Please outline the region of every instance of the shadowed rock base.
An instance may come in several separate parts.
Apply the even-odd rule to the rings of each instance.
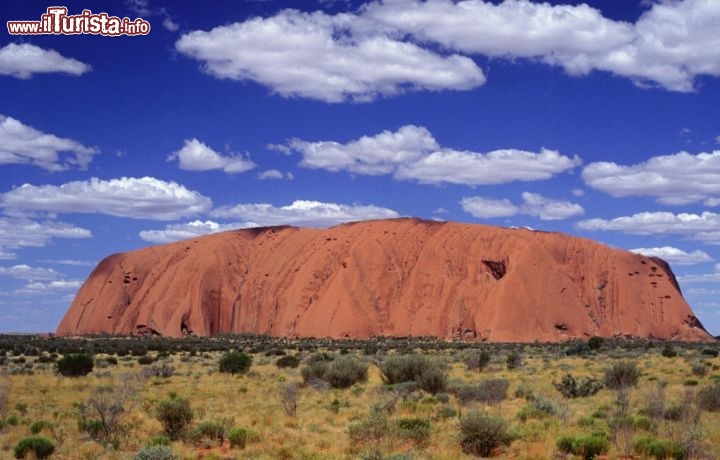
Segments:
[[[434,336],[451,339],[510,342],[557,341],[595,336],[621,336],[681,340],[712,340],[684,300],[671,269],[664,261],[610,248],[589,240],[553,233],[411,219],[356,222],[327,229],[280,227],[237,230],[111,256],[101,262],[83,285],[56,332],[61,335],[98,333],[176,336],[244,332],[293,337],[367,338],[374,336]]]

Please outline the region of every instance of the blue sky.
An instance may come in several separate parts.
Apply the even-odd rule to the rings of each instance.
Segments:
[[[689,303],[711,334],[720,334],[720,115],[720,2],[709,0],[617,2],[444,1],[218,1],[209,3],[144,0],[63,2],[72,16],[85,10],[150,22],[148,35],[110,37],[98,35],[11,35],[5,27],[0,44],[0,333],[53,331],[95,263],[110,254],[217,231],[260,225],[328,226],[351,220],[407,216],[566,232],[617,247],[663,257],[671,263]],[[34,1],[4,2],[1,21],[38,21],[51,4]]]

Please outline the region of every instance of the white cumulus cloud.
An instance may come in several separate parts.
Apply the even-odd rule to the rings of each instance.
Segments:
[[[99,152],[94,148],[87,147],[78,142],[71,139],[63,138],[50,134],[44,133],[9,116],[0,115],[0,165],[7,164],[28,164],[52,171],[58,171],[65,170],[71,167],[85,168],[91,161],[94,155]]]
[[[257,224],[251,223],[237,223],[223,224],[209,220],[204,221],[196,220],[188,223],[172,224],[167,225],[164,229],[156,230],[144,230],[139,233],[140,238],[151,243],[162,244],[219,232],[259,226]]]
[[[573,203],[563,200],[557,200],[545,197],[535,193],[524,192],[522,195],[523,201],[522,212],[532,216],[538,217],[542,220],[562,220],[571,217],[583,214],[584,210],[579,204]]]
[[[663,204],[685,204],[704,200],[706,205],[717,205],[720,198],[720,150],[709,153],[700,153],[694,156],[686,152],[654,157],[644,162],[632,165],[622,165],[612,162],[597,162],[589,164],[583,169],[583,178],[588,185],[616,197],[633,196],[647,196],[654,197]]]
[[[51,185],[38,186],[26,184],[0,195],[0,206],[6,209],[49,212],[54,213],[96,213],[141,219],[166,220],[174,220],[184,217],[205,213],[212,207],[212,200],[175,182],[167,182],[152,177],[134,178],[123,177],[118,179],[104,180],[95,178],[85,181],[74,181],[59,186]]]
[[[168,17],[167,17],[163,19],[162,24],[165,29],[172,32],[175,32],[179,30],[179,25],[172,21],[172,19]]]
[[[514,204],[508,199],[495,199],[478,196],[463,198],[460,202],[462,209],[477,218],[511,217],[520,214],[538,217],[542,220],[561,220],[585,213],[581,205],[566,201],[552,199],[535,193],[523,192],[522,196],[523,202],[518,205]]]
[[[720,264],[717,264],[713,273],[690,274],[677,277],[680,283],[715,283],[720,282]],[[708,295],[708,293],[702,292],[698,293]]]
[[[658,257],[674,265],[692,265],[704,262],[709,262],[713,260],[711,256],[700,250],[696,250],[691,252],[687,252],[681,249],[669,246],[663,246],[665,247],[643,248],[632,249],[629,251],[647,256]]]
[[[15,291],[16,294],[25,295],[60,295],[67,291],[75,291],[80,288],[82,283],[78,280],[55,280],[48,282],[31,282],[20,288]]]
[[[720,36],[717,32],[717,24],[720,17],[720,3],[711,0],[657,1],[633,24],[604,18],[600,11],[585,4],[573,5],[554,5],[526,0],[507,0],[497,3],[479,0],[452,1],[448,0],[391,0],[371,3],[364,8],[364,20],[376,22],[399,33],[409,34],[421,43],[433,42],[453,51],[508,59],[525,58],[559,66],[572,75],[585,75],[594,70],[606,71],[632,80],[640,86],[655,85],[674,91],[693,91],[695,77],[703,75],[720,76]]]
[[[80,239],[92,237],[92,233],[88,230],[71,224],[52,220],[40,221],[34,221],[27,218],[19,217],[6,217],[0,217],[0,248],[15,249],[26,247],[41,247],[45,246],[54,238],[61,238]]]
[[[270,169],[272,170],[267,170],[262,172],[258,174],[258,179],[264,180],[273,179],[278,179],[276,180],[283,179],[291,180],[294,178],[293,174],[289,172],[287,173],[282,173],[281,171],[274,169]]]
[[[208,31],[194,31],[182,36],[176,43],[177,50],[204,63],[204,70],[215,77],[237,80],[250,80],[263,84],[282,96],[297,96],[330,102],[357,101],[368,101],[380,96],[389,96],[415,90],[467,90],[481,85],[486,81],[483,72],[471,59],[456,54],[442,55],[406,41],[397,40],[384,33],[362,28],[362,18],[351,14],[328,15],[321,12],[307,13],[291,10],[285,10],[270,18],[254,18],[243,22],[220,26]]]
[[[398,213],[391,209],[370,205],[351,204],[352,205],[303,200],[296,200],[290,205],[279,207],[269,204],[240,204],[230,207],[222,207],[212,211],[211,216],[221,218],[232,218],[255,223],[260,226],[291,225],[317,227],[326,227],[345,222],[375,219],[383,219],[400,217]]]
[[[178,160],[180,168],[184,170],[199,171],[205,171],[218,169],[231,174],[244,172],[254,168],[255,164],[247,158],[240,156],[224,156],[218,153],[204,143],[196,139],[184,140],[184,147],[168,156],[167,161],[173,161]]]
[[[52,269],[39,267],[34,267],[24,264],[19,264],[8,267],[0,267],[0,276],[5,276],[25,280],[54,280],[60,277],[62,274]]]
[[[0,49],[0,75],[7,75],[22,79],[27,79],[38,73],[62,73],[77,76],[92,70],[90,66],[77,60],[65,57],[56,51],[44,49],[28,43],[17,44],[10,43]]]
[[[473,216],[479,218],[511,217],[517,215],[520,211],[519,207],[515,205],[508,199],[494,199],[478,196],[463,198],[460,202],[462,209]]]
[[[670,212],[642,212],[627,216],[623,216],[612,219],[605,219],[597,218],[585,220],[577,223],[577,227],[583,230],[594,231],[615,231],[629,234],[644,235],[682,235],[700,241],[716,244],[720,244],[720,214],[709,212],[704,212],[700,214],[688,213],[675,214]]]
[[[415,180],[422,183],[450,183],[470,185],[485,185],[521,181],[543,180],[572,169],[582,163],[578,157],[570,158],[555,151],[544,149],[537,153],[513,149],[498,150],[485,153],[455,150],[441,146],[426,128],[407,124],[394,132],[386,131],[373,136],[365,136],[345,144],[332,141],[309,142],[300,140],[292,140],[288,146],[302,155],[301,167],[349,172],[368,175],[392,174],[398,180]]]

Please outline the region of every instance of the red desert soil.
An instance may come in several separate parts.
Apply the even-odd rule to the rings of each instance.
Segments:
[[[664,261],[614,249],[586,239],[555,233],[413,219],[394,219],[345,224],[327,229],[276,227],[231,231],[109,256],[96,267],[78,293],[56,332],[61,335],[102,333],[115,334],[148,333],[173,336],[247,332],[277,336],[302,337],[365,338],[375,336],[433,336],[474,341],[520,342],[555,341],[594,336],[625,336],[681,340],[712,340],[683,298],[670,267]]]

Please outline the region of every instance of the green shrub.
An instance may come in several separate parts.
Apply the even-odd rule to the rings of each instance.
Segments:
[[[595,458],[600,455],[607,452],[609,445],[607,438],[604,434],[593,433],[595,434],[578,436],[574,435],[565,435],[558,439],[556,443],[557,449],[566,454],[581,455],[583,459],[588,460]]]
[[[88,433],[93,440],[97,440],[102,439],[104,432],[104,426],[101,420],[89,419],[82,417],[78,420],[78,427],[79,431],[83,432]]]
[[[300,365],[300,360],[295,356],[287,355],[279,358],[275,363],[277,367],[282,368],[296,368]]]
[[[457,416],[457,411],[452,407],[448,405],[445,405],[440,407],[437,411],[436,416],[437,419],[446,420],[444,419],[452,418]]]
[[[93,370],[94,362],[93,356],[86,354],[69,354],[64,356],[56,362],[56,366],[59,373],[64,376],[84,376],[88,374]]]
[[[439,363],[419,354],[408,354],[406,355],[398,355],[390,357],[379,365],[383,382],[387,384],[396,384],[411,381],[417,382],[420,388],[434,394],[445,390],[446,384],[446,378],[445,371]]]
[[[140,450],[133,458],[135,460],[179,460],[180,457],[171,450],[168,446],[160,445],[146,447]]]
[[[605,374],[604,383],[607,388],[615,390],[621,390],[636,386],[639,380],[640,372],[637,368],[636,362],[632,361],[620,361],[615,363],[609,368],[605,370]]]
[[[194,416],[188,400],[184,398],[175,397],[160,402],[157,407],[156,417],[161,423],[168,436],[173,440],[179,439],[184,433],[187,427],[192,421]]]
[[[523,359],[521,354],[517,351],[512,351],[507,355],[506,360],[506,365],[508,369],[515,369],[521,367],[523,363]]]
[[[491,455],[496,448],[509,445],[512,441],[511,437],[508,433],[508,423],[502,418],[475,411],[472,411],[461,417],[460,422],[460,440],[463,452],[472,455],[487,457]]]
[[[486,350],[480,350],[474,349],[467,352],[463,359],[466,365],[469,370],[475,370],[479,372],[483,370],[491,361],[491,357],[490,353]]]
[[[662,356],[665,357],[669,358],[673,358],[677,356],[677,352],[674,349],[670,344],[666,344],[663,348],[661,352]]]
[[[377,443],[387,435],[389,431],[389,424],[386,416],[380,410],[373,410],[367,418],[350,424],[348,428],[348,434],[353,444],[360,444]]]
[[[713,348],[704,348],[701,352],[702,355],[706,356],[717,357],[720,353],[717,349]]]
[[[587,345],[590,350],[597,351],[601,348],[605,340],[601,337],[595,336],[588,339]]]
[[[716,382],[714,385],[706,387],[699,391],[697,397],[698,406],[703,410],[713,412],[720,411],[720,382]]]
[[[529,404],[525,406],[518,412],[517,417],[523,421],[527,421],[529,419],[543,419],[548,416],[559,415],[565,409],[552,399],[540,395],[532,400]]]
[[[507,390],[510,382],[506,379],[487,379],[481,381],[474,385],[467,384],[457,385],[450,389],[463,405],[473,401],[478,401],[483,403],[492,404],[498,403],[507,398]]]
[[[17,443],[13,449],[13,454],[16,459],[24,459],[28,453],[32,453],[36,459],[46,459],[54,453],[55,447],[51,440],[41,436],[33,435],[22,439]]]
[[[156,361],[155,360],[152,356],[148,355],[144,355],[139,357],[138,356],[137,363],[141,365],[149,365]]]
[[[327,382],[332,388],[347,388],[359,382],[367,380],[368,365],[352,355],[343,355],[331,361],[320,359],[316,359],[310,360],[308,364],[301,369],[301,374],[305,383],[309,383],[315,380],[321,380]]]
[[[198,424],[192,431],[191,437],[196,441],[196,443],[203,439],[214,441],[220,444],[224,441],[226,430],[226,426],[222,422],[215,420],[206,420]]]
[[[328,365],[323,379],[327,381],[333,388],[347,388],[359,382],[367,380],[368,365],[353,356],[345,355],[334,360]]]
[[[248,371],[252,363],[252,356],[239,351],[231,351],[224,354],[219,361],[219,371],[232,374],[243,374]]]
[[[146,447],[161,446],[171,446],[172,441],[167,435],[161,434],[160,435],[156,435],[150,438],[146,443]]]
[[[303,377],[303,381],[307,384],[315,380],[324,380],[327,370],[328,366],[328,362],[322,361],[312,361],[307,364],[301,368],[301,376]]]
[[[560,382],[553,381],[554,387],[561,393],[563,397],[568,398],[588,397],[594,395],[603,387],[602,383],[592,378],[586,378],[577,380],[569,373],[564,376]]]
[[[428,444],[431,434],[431,427],[429,419],[417,418],[401,418],[393,422],[392,431],[399,438],[411,441],[420,447]]]
[[[697,363],[693,363],[691,370],[693,374],[693,375],[701,377],[707,375],[708,371],[708,366],[703,362],[695,362]]]
[[[687,456],[683,448],[675,442],[668,440],[658,439],[652,436],[638,438],[635,444],[635,452],[638,454],[657,459],[662,460],[669,458],[680,460],[684,460]]]
[[[435,364],[427,368],[426,368],[424,372],[417,377],[417,382],[420,388],[432,394],[436,394],[445,391],[447,386],[447,379],[445,371],[437,364]]]
[[[248,431],[243,428],[234,427],[229,429],[227,433],[227,437],[231,447],[234,448],[244,449],[248,440]]]
[[[50,429],[52,428],[52,424],[47,421],[42,420],[34,422],[30,425],[30,430],[32,434],[39,434],[42,430],[46,428]]]

